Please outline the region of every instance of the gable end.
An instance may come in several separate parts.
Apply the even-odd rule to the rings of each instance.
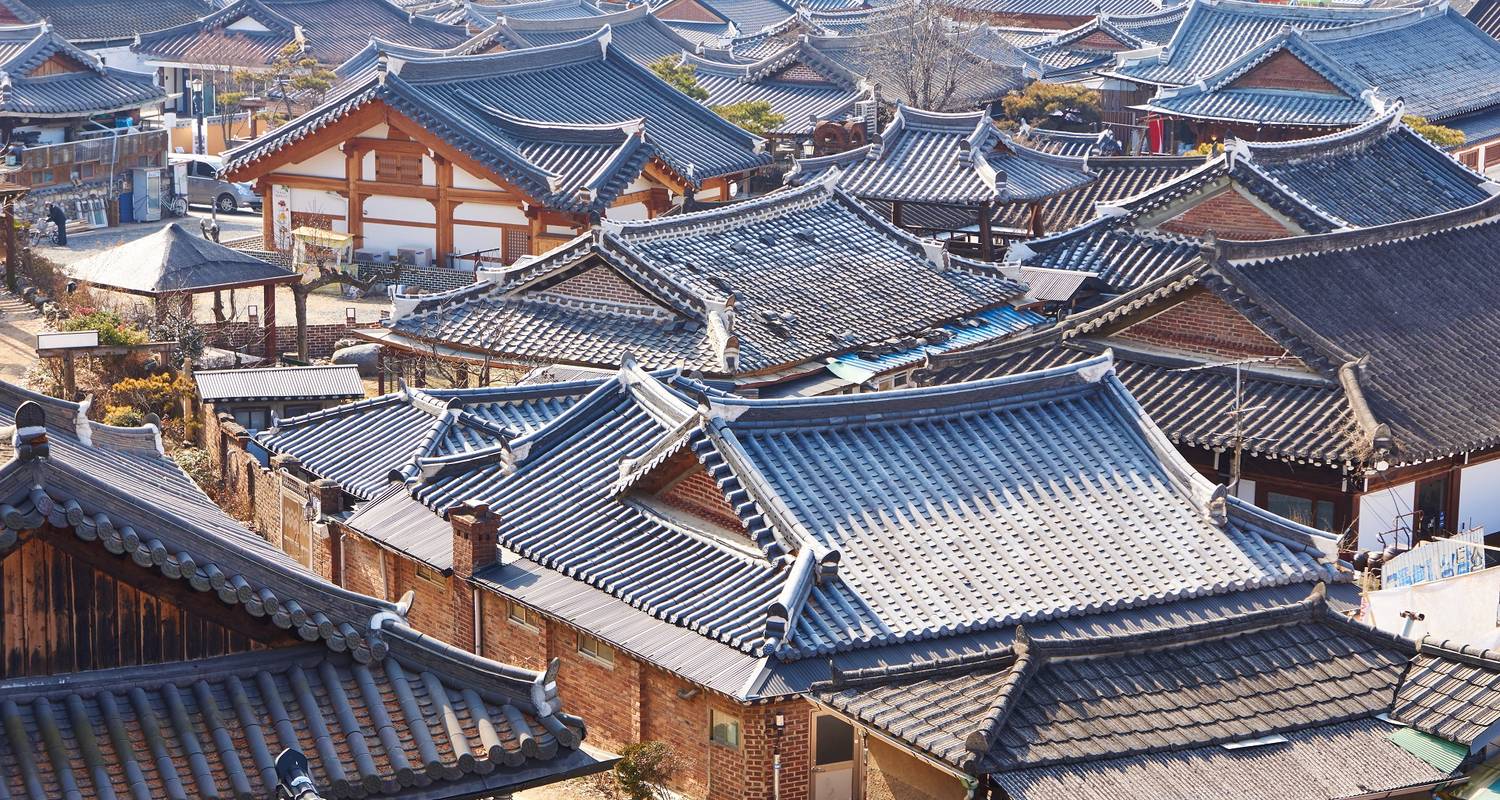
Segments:
[[[1116,331],[1111,337],[1155,348],[1205,355],[1215,359],[1230,360],[1282,355],[1285,349],[1229,304],[1205,288],[1194,288],[1161,311]]]
[[[1228,88],[1249,89],[1273,89],[1330,94],[1348,96],[1345,92],[1328,80],[1290,51],[1281,50],[1231,83]]]

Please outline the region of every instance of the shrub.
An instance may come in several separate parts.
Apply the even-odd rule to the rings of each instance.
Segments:
[[[682,766],[676,755],[667,744],[655,741],[647,741],[626,746],[622,752],[622,758],[614,767],[614,775],[617,786],[627,800],[662,800],[670,796],[663,786]]]
[[[145,421],[145,415],[140,411],[130,406],[122,405],[107,405],[105,411],[103,422],[108,425],[124,427],[133,427],[143,425]]]
[[[164,419],[181,416],[182,400],[192,395],[193,387],[187,379],[164,373],[159,373],[145,378],[125,378],[110,386],[110,394],[116,404],[137,410],[143,414],[154,413]]]
[[[100,345],[125,346],[143,344],[147,342],[147,336],[145,332],[132,326],[116,313],[112,311],[89,308],[83,308],[70,318],[59,323],[60,330],[69,331],[98,330]]]
[[[1076,85],[1045,83],[1037,81],[1030,84],[1020,91],[1012,91],[1002,99],[1002,108],[1006,117],[1017,122],[1026,121],[1039,126],[1045,123],[1056,123],[1060,128],[1087,127],[1101,120],[1101,97],[1098,91]]]

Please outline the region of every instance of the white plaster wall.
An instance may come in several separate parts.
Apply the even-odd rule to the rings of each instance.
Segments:
[[[469,226],[454,224],[454,248],[456,253],[462,254],[498,248],[502,245],[502,229],[489,227]]]
[[[370,151],[366,151],[361,154],[361,172],[360,179],[367,181],[374,181],[376,176],[375,157],[375,153]]]
[[[496,191],[503,191],[502,187],[491,181],[474,175],[468,172],[461,167],[454,165],[453,170],[453,184],[455,188]]]
[[[341,179],[345,179],[345,154],[333,146],[308,159],[286,165],[276,171],[291,174]]]
[[[436,223],[436,211],[432,203],[424,199],[376,195],[363,198],[363,216],[369,218],[427,223]]]
[[[1400,525],[1403,529],[1409,529],[1411,512],[1414,502],[1415,481],[1388,487],[1382,487],[1360,496],[1358,517],[1360,549],[1373,550],[1383,547],[1378,537]],[[1404,535],[1401,544],[1407,544]]]
[[[576,236],[577,232],[573,228],[565,226],[549,225],[546,228],[546,233],[553,235],[559,235],[571,237]]]
[[[1256,481],[1245,479],[1240,479],[1236,494],[1238,498],[1245,501],[1254,504],[1256,496]]]
[[[106,66],[113,68],[141,74],[155,75],[155,68],[145,64],[144,58],[132,51],[129,44],[94,49],[90,51],[104,60]]]
[[[290,189],[291,195],[290,205],[293,212],[297,212],[323,214],[346,217],[348,208],[346,199],[337,193],[294,187]]]
[[[1500,532],[1500,459],[1464,468],[1461,472],[1459,491],[1459,524],[1464,527],[1481,526],[1488,532]]]
[[[422,161],[422,184],[430,186],[437,186],[436,170],[436,166],[432,159],[424,155]]]
[[[706,201],[719,201],[720,190],[717,187],[712,189],[698,191],[695,195],[695,199]]]
[[[400,248],[412,248],[427,249],[430,255],[436,245],[436,229],[365,222],[363,248],[388,251],[393,253]]]
[[[523,210],[517,206],[511,206],[469,202],[465,202],[454,206],[454,219],[487,222],[526,225],[528,221]]]
[[[624,205],[612,207],[606,210],[605,216],[610,219],[628,221],[649,219],[649,210],[644,203],[632,203]]]

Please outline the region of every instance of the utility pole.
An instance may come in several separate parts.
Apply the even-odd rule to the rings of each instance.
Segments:
[[[1246,437],[1244,431],[1244,419],[1246,414],[1264,409],[1267,406],[1244,407],[1243,402],[1243,368],[1247,365],[1275,363],[1291,356],[1285,350],[1281,355],[1256,357],[1231,361],[1209,363],[1171,370],[1175,373],[1193,372],[1232,367],[1234,371],[1234,384],[1232,406],[1228,413],[1232,421],[1230,437],[1231,452],[1230,477],[1228,488],[1231,494],[1238,495],[1239,485],[1241,479],[1243,450]]]

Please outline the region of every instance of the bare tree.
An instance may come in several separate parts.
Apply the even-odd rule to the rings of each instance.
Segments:
[[[968,49],[978,28],[958,25],[944,14],[945,7],[935,0],[909,0],[883,10],[872,27],[871,78],[881,85],[894,90],[902,101],[922,109],[937,111],[953,111],[963,104],[958,96],[964,73],[984,67]]]
[[[297,358],[305,363],[310,358],[307,337],[308,297],[315,291],[323,287],[336,284],[354,288],[362,292],[368,292],[374,284],[375,280],[363,280],[336,268],[326,267],[320,260],[311,273],[304,274],[300,281],[289,285],[293,298],[295,315]]]

